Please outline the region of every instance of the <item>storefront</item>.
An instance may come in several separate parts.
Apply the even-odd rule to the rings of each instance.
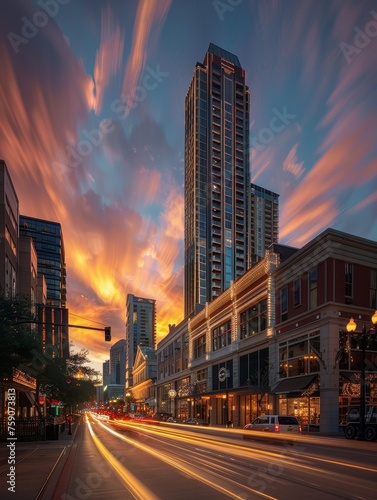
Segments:
[[[280,382],[273,392],[278,396],[277,403],[277,413],[284,415],[292,415],[297,417],[300,421],[304,430],[319,431],[320,417],[319,377],[318,375],[307,375],[300,377],[288,378]]]

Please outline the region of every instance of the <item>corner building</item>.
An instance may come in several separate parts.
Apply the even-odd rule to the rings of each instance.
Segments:
[[[250,92],[245,82],[245,72],[241,65],[237,56],[211,43],[202,64],[197,62],[192,80],[186,96],[185,107],[185,215],[184,242],[185,256],[184,313],[187,317],[218,296],[231,285],[232,281],[246,272],[249,266],[249,218],[248,211],[250,207],[249,156],[249,110]]]
[[[339,434],[350,407],[359,407],[361,399],[362,350],[358,342],[346,337],[346,326],[351,317],[355,319],[358,331],[372,327],[371,317],[377,308],[377,243],[328,228],[300,249],[274,244],[266,253],[265,257],[234,282],[231,286],[199,312],[172,329],[157,347],[158,366],[157,395],[158,411],[165,411],[166,407],[179,418],[199,417],[214,425],[223,425],[231,419],[236,427],[242,427],[260,415],[269,414],[287,414],[299,417],[306,431],[328,434]],[[366,383],[366,405],[377,405],[377,339],[367,341],[365,352]],[[168,395],[172,389],[176,395],[172,401]]]

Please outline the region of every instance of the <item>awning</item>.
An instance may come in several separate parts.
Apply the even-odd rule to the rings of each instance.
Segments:
[[[272,393],[278,394],[298,392],[302,392],[308,388],[317,378],[317,375],[304,375],[306,376],[292,378],[288,378],[280,382],[272,391]]]

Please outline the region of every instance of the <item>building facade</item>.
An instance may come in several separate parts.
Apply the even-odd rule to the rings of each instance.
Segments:
[[[66,307],[66,268],[63,235],[60,223],[38,219],[23,215],[20,215],[20,235],[31,237],[34,242],[38,257],[38,274],[45,276],[47,287],[47,305],[60,308]]]
[[[198,305],[203,306],[219,295],[230,286],[231,282],[246,272],[249,266],[249,212],[250,207],[249,156],[249,107],[250,93],[245,81],[245,73],[237,57],[211,43],[205,57],[203,64],[197,63],[186,97],[185,106],[185,208],[184,247],[185,252],[184,273],[184,316],[187,317],[196,311]]]
[[[18,266],[17,261],[18,257],[19,209],[19,201],[14,187],[5,161],[0,160],[0,293],[2,293],[7,297],[14,297],[17,292],[17,270]]]
[[[131,294],[127,294],[126,317],[126,348],[125,371],[125,386],[126,390],[133,386],[132,373],[133,367],[137,352],[138,346],[155,348],[156,336],[156,301],[152,299],[137,297]]]
[[[271,191],[252,183],[251,185],[250,212],[250,245],[251,265],[253,265],[264,257],[266,251],[273,243],[278,243],[279,233],[279,195]]]
[[[139,346],[137,352],[133,369],[133,386],[129,397],[132,402],[133,409],[136,413],[140,413],[146,416],[152,416],[156,411],[155,385],[157,376],[157,364],[156,349],[149,347],[143,347]],[[128,399],[126,395],[126,401]]]
[[[230,419],[240,428],[261,414],[289,414],[298,416],[306,429],[329,434],[337,434],[349,408],[360,404],[362,351],[357,341],[346,336],[346,325],[351,317],[356,319],[360,332],[363,324],[371,327],[371,317],[377,307],[377,243],[333,230],[329,228],[300,249],[273,245],[264,258],[197,314],[169,333],[157,346],[158,367],[157,394],[158,412],[170,406],[177,417],[200,417],[215,425],[223,425]],[[372,338],[366,347],[366,404],[377,405],[377,343]],[[169,399],[169,392],[176,395],[173,404]],[[188,367],[183,366],[186,353]]]

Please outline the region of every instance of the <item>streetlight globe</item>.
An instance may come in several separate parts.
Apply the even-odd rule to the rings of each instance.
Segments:
[[[371,319],[373,324],[376,325],[377,323],[377,309]]]
[[[355,331],[357,326],[353,318],[351,316],[350,320],[346,326],[346,329],[348,333],[354,332]]]

